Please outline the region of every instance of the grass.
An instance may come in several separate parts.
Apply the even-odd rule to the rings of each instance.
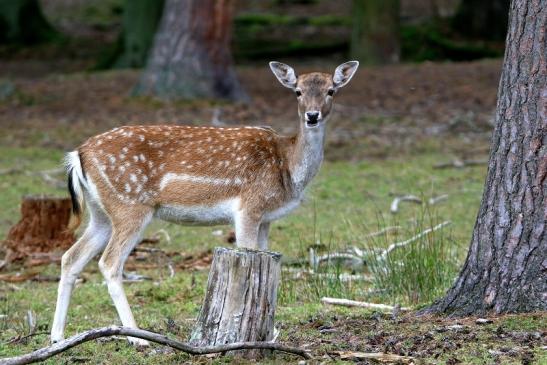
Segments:
[[[419,306],[427,304],[448,287],[464,257],[480,200],[485,168],[433,170],[432,166],[440,160],[448,160],[452,157],[434,153],[422,153],[383,160],[326,162],[310,188],[307,199],[293,214],[275,223],[271,232],[271,249],[282,252],[285,258],[307,258],[309,246],[323,248],[323,252],[340,251],[355,247],[365,250],[385,248],[390,243],[406,239],[440,221],[451,220],[451,228],[438,231],[406,247],[395,250],[384,265],[369,260],[368,266],[351,269],[338,265],[327,266],[324,271],[336,275],[328,278],[313,277],[305,280],[292,280],[284,273],[280,290],[276,321],[281,331],[280,341],[295,344],[311,343],[315,353],[322,355],[333,350],[370,350],[403,351],[391,348],[372,348],[375,338],[383,334],[388,338],[408,337],[399,345],[408,351],[417,345],[416,335],[432,332],[439,324],[409,321],[400,323],[374,312],[341,308],[326,308],[319,304],[319,297],[328,296]],[[125,285],[127,296],[140,327],[187,339],[199,310],[207,280],[207,270],[179,272],[171,279],[155,270],[139,271],[153,280]],[[31,281],[14,284],[0,283],[0,323],[0,358],[22,353],[47,344],[48,335],[38,335],[16,344],[7,344],[10,339],[27,334],[29,330],[25,318],[29,310],[36,315],[37,332],[49,331],[55,304],[56,282],[35,283]],[[18,207],[22,195],[45,193],[64,197],[66,191],[48,185],[32,172],[58,167],[64,153],[58,149],[0,147],[0,169],[16,169],[13,173],[0,175],[0,236],[5,236],[10,226],[18,220]],[[77,286],[72,299],[67,330],[68,335],[94,327],[118,323],[118,319],[102,279],[93,261],[82,275],[85,281]],[[133,364],[178,363],[187,362],[191,359],[184,353],[138,352],[121,341],[95,342],[80,346],[46,362],[50,364],[77,362]],[[168,230],[172,244],[161,242],[160,247],[167,251],[198,252],[225,244],[223,238],[212,234],[218,227],[185,227],[155,221],[148,230],[147,235],[161,228]],[[388,212],[394,194],[409,193],[429,197],[449,193],[449,199],[435,206],[435,211],[424,215],[424,207],[403,202],[397,215]],[[471,353],[464,340],[460,349],[452,353],[465,363],[494,363],[495,359],[485,347]],[[508,330],[519,330],[519,320],[524,324],[520,330],[535,331],[545,326],[545,318],[532,317],[505,317],[503,324]],[[376,279],[373,283],[342,281],[337,274],[351,272],[358,273],[373,273]],[[437,363],[450,363],[452,355],[446,350],[431,350],[422,357]],[[397,234],[388,234],[370,241],[368,234],[388,225],[399,225],[404,228]],[[293,362],[294,358],[276,353],[267,363]],[[43,268],[42,275],[59,275],[58,265],[50,265]],[[485,344],[494,343],[491,334],[480,329]],[[321,328],[338,328],[338,334],[320,333]],[[533,359],[545,359],[545,354],[533,349]],[[212,363],[230,362],[230,358],[208,359]],[[435,339],[443,343],[441,333]],[[220,227],[226,234],[229,228]],[[496,342],[492,348],[501,346]]]

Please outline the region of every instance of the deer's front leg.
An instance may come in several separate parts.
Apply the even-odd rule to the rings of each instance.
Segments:
[[[260,222],[261,218],[257,216],[244,211],[241,211],[236,214],[235,221],[236,246],[241,247],[255,249],[259,249],[258,237],[259,233]]]

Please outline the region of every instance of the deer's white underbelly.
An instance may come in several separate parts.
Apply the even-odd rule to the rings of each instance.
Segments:
[[[196,205],[192,206],[172,205],[162,205],[155,211],[155,217],[167,221],[180,224],[191,225],[207,225],[228,224],[233,223],[235,213],[239,210],[239,199],[235,198],[219,202],[212,205]]]
[[[265,213],[263,220],[265,222],[270,222],[282,218],[290,213],[300,205],[303,199],[302,195],[289,201],[280,207],[274,210]]]

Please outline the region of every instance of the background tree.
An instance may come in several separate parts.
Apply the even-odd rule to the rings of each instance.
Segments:
[[[485,187],[466,262],[456,282],[444,298],[434,304],[430,310],[460,315],[479,314],[487,312],[522,312],[547,309],[547,264],[546,260],[547,244],[546,230],[547,222],[547,111],[546,38],[547,8],[542,0],[512,0],[505,56],[498,94],[496,121]]]
[[[0,43],[8,43],[33,44],[45,41],[50,41],[60,36],[44,17],[38,0],[0,0]]]
[[[247,97],[236,76],[233,66],[230,45],[233,5],[231,0],[167,0],[161,22],[144,72],[135,90],[136,94],[158,96],[164,98],[217,98],[233,100],[245,100]]]
[[[148,53],[153,42],[154,36],[161,18],[164,4],[164,0],[125,0],[123,8],[122,31],[115,54],[114,67],[125,68],[135,68],[144,67]]]
[[[353,0],[353,11],[351,47],[351,58],[355,59],[367,64],[380,64],[398,62],[400,57],[399,30],[399,13],[400,7],[399,0]]]
[[[453,21],[455,29],[466,36],[488,40],[497,40],[501,41],[506,37],[510,0],[462,0]]]

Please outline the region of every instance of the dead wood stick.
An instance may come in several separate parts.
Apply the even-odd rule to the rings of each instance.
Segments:
[[[391,204],[390,211],[394,214],[398,212],[398,207],[400,202],[406,201],[413,202],[418,204],[422,204],[422,199],[414,195],[404,195],[406,196],[401,196],[397,197],[393,200]]]
[[[110,326],[86,331],[52,345],[48,346],[27,354],[9,358],[0,359],[0,365],[19,365],[32,363],[42,361],[81,344],[98,338],[119,335],[129,336],[143,339],[164,345],[194,355],[203,355],[207,354],[238,350],[257,349],[263,349],[274,350],[294,354],[302,357],[306,359],[311,359],[310,353],[304,350],[297,348],[269,342],[244,342],[213,346],[197,347],[172,339],[160,334],[140,329],[136,329],[118,326]]]
[[[397,307],[389,305],[383,304],[371,303],[351,300],[339,298],[334,298],[324,297],[320,300],[324,304],[337,305],[349,307],[360,307],[365,308],[376,309],[386,311],[394,311]],[[408,311],[412,309],[407,307],[406,307],[402,307],[398,309],[401,311]]]
[[[380,259],[385,260],[389,254],[395,249],[409,244],[432,232],[451,224],[451,221],[444,221],[434,227],[427,229],[420,233],[404,241],[394,243],[389,245],[388,248],[383,251],[379,256]]]
[[[35,332],[24,336],[19,337],[19,336],[13,338],[6,342],[4,343],[7,344],[15,344],[20,343],[24,341],[29,338],[42,335],[48,335],[51,333],[49,332]],[[1,314],[0,317],[1,319]]]
[[[344,360],[347,359],[366,359],[375,360],[379,362],[388,363],[402,363],[407,364],[411,363],[414,359],[413,357],[393,354],[382,353],[364,352],[342,351],[334,351],[333,354],[340,356],[340,359]]]
[[[361,281],[372,282],[374,278],[370,275],[360,274],[354,274],[342,273],[338,274],[334,273],[318,273],[313,270],[288,268],[284,268],[282,271],[290,274],[289,278],[295,280],[310,278],[329,279],[334,279],[343,282],[357,281]]]
[[[488,160],[465,160],[455,159],[449,162],[445,162],[434,165],[433,168],[437,169],[450,168],[462,168],[468,166],[472,166],[483,165],[488,163]]]
[[[365,238],[372,238],[394,232],[394,233],[402,229],[402,226],[388,226],[376,232],[373,232],[368,234],[363,237]]]
[[[444,194],[436,197],[432,197],[428,200],[428,204],[430,205],[434,205],[438,203],[447,199],[448,199],[449,195],[448,194]]]

